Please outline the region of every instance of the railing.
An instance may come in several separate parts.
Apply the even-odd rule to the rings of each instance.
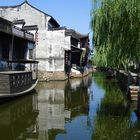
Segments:
[[[4,72],[0,72],[0,93],[3,94],[9,94],[18,93],[26,90],[31,87],[33,83],[32,77],[32,73],[30,70],[29,72],[23,71],[2,71]]]
[[[38,61],[28,60],[8,60],[4,62],[6,62],[8,67],[8,70],[4,70],[0,71],[0,94],[10,94],[22,92],[29,89],[34,83],[38,78]],[[18,66],[18,68],[16,67],[14,66]],[[17,65],[14,65],[15,64]]]
[[[9,74],[10,83],[10,87],[11,93],[20,92],[25,90],[31,86],[32,84],[32,72],[23,72],[21,73],[15,73]]]

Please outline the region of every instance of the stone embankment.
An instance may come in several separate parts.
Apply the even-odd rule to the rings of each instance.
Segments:
[[[51,72],[45,71],[39,71],[38,73],[38,77],[40,82],[51,81],[61,81],[69,79],[68,78],[68,76],[64,73],[66,72],[60,71]],[[78,70],[78,72],[76,71],[72,71],[69,76],[69,78],[76,78],[83,77],[96,70],[93,68],[88,68],[90,69],[86,69],[82,75]]]
[[[140,76],[139,78],[138,74],[131,72],[127,72],[120,70],[121,71],[117,71],[117,75],[116,76],[118,77],[116,77],[119,82],[120,86],[127,91],[127,93],[128,97],[132,100],[138,100],[140,95],[139,96],[140,92]]]
[[[51,81],[61,80],[59,81],[63,80],[66,80],[67,78],[67,76],[64,72],[60,71],[54,71],[56,72],[50,71],[39,71],[38,73],[38,77],[40,82]]]
[[[128,91],[129,86],[133,86],[138,85],[138,78],[136,73],[128,72],[122,71],[124,70],[120,70],[118,71],[117,72],[116,77],[117,79],[126,91],[127,89]]]

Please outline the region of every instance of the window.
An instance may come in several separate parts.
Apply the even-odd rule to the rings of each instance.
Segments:
[[[33,49],[29,49],[29,59],[33,59]]]
[[[48,23],[48,30],[52,30],[53,29],[53,25],[50,23]]]
[[[3,9],[1,10],[0,11],[0,17],[4,17],[5,13],[5,10]]]
[[[51,57],[49,57],[49,68],[52,69],[53,67],[53,58]]]
[[[50,55],[52,52],[52,45],[50,45],[49,50]]]

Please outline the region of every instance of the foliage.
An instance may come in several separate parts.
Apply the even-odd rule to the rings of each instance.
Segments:
[[[97,115],[95,119],[94,120],[94,125],[95,127],[92,135],[92,139],[99,140],[120,140],[118,139],[124,140],[129,139],[129,135],[130,131],[129,132],[130,126],[130,122],[131,124],[130,117],[130,110],[129,112],[127,101],[121,91],[118,87],[118,84],[114,81],[106,80],[106,78],[101,78],[100,79],[100,73],[96,73],[96,75],[94,80],[99,86],[105,90],[105,92],[104,99],[103,97],[97,111]],[[102,77],[102,74],[101,76]]]
[[[93,43],[96,50],[96,53],[93,59],[95,64],[98,66],[107,66],[127,69],[130,62],[140,62],[140,37],[139,39],[140,31],[140,27],[139,29],[140,21],[140,15],[139,11],[140,7],[140,1],[138,0],[93,0],[93,6],[94,4],[91,14],[91,27],[93,31]]]
[[[111,81],[107,79],[104,77],[105,78],[101,78],[99,77],[103,77],[102,73],[96,73],[96,76],[95,75],[94,73],[94,77],[96,77],[94,80],[98,85],[99,86],[105,90],[105,95],[103,99],[102,98],[101,103],[98,109],[97,114],[103,116],[123,116],[127,115],[127,109],[128,111],[127,105],[128,105],[127,101],[122,92],[119,88],[119,86],[117,82],[117,81],[112,79]]]
[[[122,117],[124,118],[118,117],[119,118],[115,117],[98,116],[95,121],[95,130],[92,136],[92,139],[95,140],[128,140],[129,138],[129,130],[128,132],[129,125],[128,121],[129,121],[127,117]]]

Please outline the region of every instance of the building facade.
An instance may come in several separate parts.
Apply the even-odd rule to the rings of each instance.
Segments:
[[[35,52],[35,45],[34,36],[32,33],[21,30],[22,29],[15,26],[13,26],[13,23],[7,20],[0,17],[0,71],[13,70],[19,70],[20,68],[22,69],[20,70],[25,70],[20,67],[23,65],[21,64],[17,64],[18,62],[13,63],[10,68],[8,64],[9,63],[11,63],[11,61],[21,61],[19,60],[25,61],[30,60],[34,61],[36,59]]]
[[[59,24],[52,16],[47,14],[31,5],[26,1],[24,1],[24,2],[18,5],[14,6],[0,6],[0,17],[2,17],[11,21],[14,21],[24,19],[26,24],[22,27],[24,28],[24,26],[37,25],[38,27],[38,32],[34,32],[36,43],[36,58],[38,62],[39,60],[39,71],[40,79],[45,80],[54,79],[54,81],[56,77],[60,77],[60,80],[63,79],[67,78],[67,75],[65,75],[66,66],[66,60],[65,56],[66,51],[71,50],[71,43],[73,43],[71,37],[72,39],[72,34],[68,34],[67,31],[69,31],[65,28],[61,28]],[[81,47],[80,44],[80,38],[78,38],[79,48]]]

